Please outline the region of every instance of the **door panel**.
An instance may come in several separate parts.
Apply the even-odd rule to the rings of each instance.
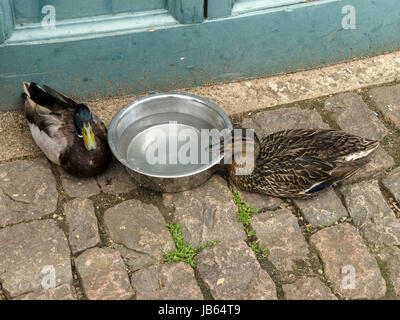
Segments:
[[[131,12],[143,11],[159,9],[165,9],[166,7],[166,0],[112,0],[112,13]]]
[[[39,22],[40,20],[40,12],[41,10],[40,1],[36,0],[13,0],[14,14],[15,21],[17,24],[32,23]]]
[[[68,19],[94,16],[128,12],[135,12],[167,8],[166,7],[166,0],[12,0],[14,7],[14,16],[17,24],[36,23],[40,22],[43,16],[42,9],[45,5],[51,5],[55,7],[57,20],[61,20]]]
[[[246,13],[270,8],[279,7],[301,3],[314,1],[318,0],[208,0],[207,5],[207,18],[212,19],[224,17]]]
[[[294,4],[296,3],[307,2],[303,0],[235,0],[235,5],[237,6],[241,6],[244,8],[250,9],[255,8],[263,8],[278,7],[280,6]]]

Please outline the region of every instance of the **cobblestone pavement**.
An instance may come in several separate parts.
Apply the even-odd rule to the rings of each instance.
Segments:
[[[284,299],[400,299],[400,84],[381,86],[274,107],[251,114],[233,115],[234,124],[254,128],[260,136],[283,129],[298,128],[339,128],[351,133],[381,141],[381,146],[364,169],[348,181],[309,200],[279,199],[240,191],[227,180],[221,171],[203,185],[193,190],[175,194],[161,194],[140,188],[130,181],[122,166],[114,161],[108,171],[99,177],[84,180],[72,178],[42,157],[13,159],[0,164],[0,299]],[[168,254],[182,247],[192,242],[192,256],[185,261],[167,259]],[[239,220],[238,215],[244,204],[258,210],[247,224]],[[238,205],[238,196],[243,204]]]

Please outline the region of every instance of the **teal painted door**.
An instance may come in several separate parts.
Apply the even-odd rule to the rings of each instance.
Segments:
[[[22,106],[20,94],[22,81],[32,81],[49,84],[75,98],[84,100],[111,95],[170,90],[237,79],[257,77],[299,70],[400,49],[400,6],[396,0],[172,0],[0,0],[0,110],[14,109]]]

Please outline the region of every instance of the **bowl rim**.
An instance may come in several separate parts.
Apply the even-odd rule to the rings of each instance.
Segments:
[[[131,170],[144,175],[156,178],[179,178],[188,177],[200,173],[209,169],[218,163],[225,157],[221,154],[208,164],[205,164],[198,168],[184,173],[172,175],[165,175],[150,173],[147,171],[135,166],[130,162],[126,160],[124,156],[116,149],[115,132],[120,119],[124,116],[125,113],[136,106],[141,104],[147,100],[159,97],[169,97],[167,96],[183,97],[195,100],[208,107],[215,110],[225,123],[227,129],[233,130],[233,126],[229,117],[222,108],[211,101],[207,99],[193,94],[171,91],[169,92],[164,92],[146,95],[130,102],[120,109],[113,117],[108,127],[107,134],[108,142],[110,149],[118,161]]]

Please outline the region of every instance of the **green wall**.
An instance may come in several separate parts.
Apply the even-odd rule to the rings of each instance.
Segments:
[[[234,0],[208,0],[206,11],[203,7],[204,1],[193,0],[167,1],[165,9],[112,16],[107,20],[92,18],[77,19],[75,24],[57,25],[57,31],[21,28],[9,33],[10,23],[7,19],[7,0],[0,0],[0,12],[4,12],[0,25],[0,39],[8,38],[0,45],[0,110],[15,109],[22,106],[21,92],[23,80],[46,83],[75,98],[85,100],[112,95],[121,95],[162,90],[162,91],[245,78],[250,78],[301,70],[396,50],[400,48],[400,3],[396,0],[326,0],[262,9],[258,7],[245,13],[237,13]],[[343,14],[341,9],[346,5],[352,5],[356,10],[356,29],[342,29]],[[204,20],[204,12],[208,18]]]

